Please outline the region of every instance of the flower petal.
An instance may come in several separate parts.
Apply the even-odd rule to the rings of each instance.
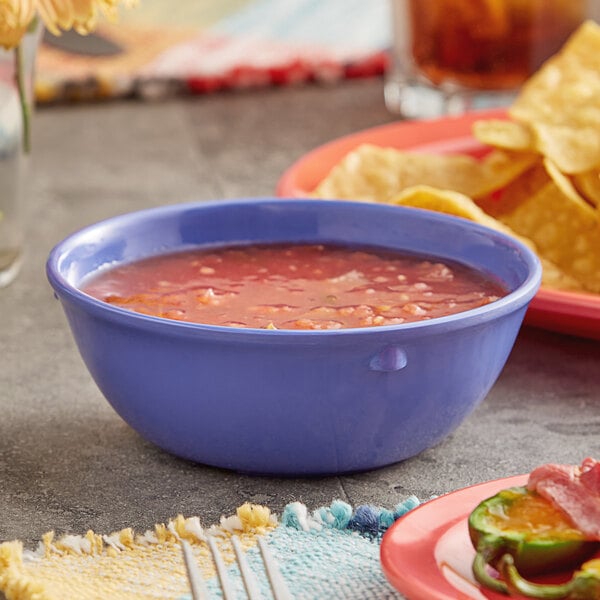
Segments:
[[[0,45],[7,50],[11,49],[17,46],[28,28],[30,23],[34,16],[35,7],[32,0],[0,0]]]
[[[47,29],[55,35],[60,35],[60,30],[69,30],[73,25],[73,10],[71,0],[37,0],[37,5],[38,11]]]

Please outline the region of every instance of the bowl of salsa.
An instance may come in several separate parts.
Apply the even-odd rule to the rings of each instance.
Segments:
[[[109,403],[134,430],[166,451],[197,462],[244,472],[289,476],[338,474],[372,469],[406,459],[444,440],[485,397],[506,362],[527,308],[540,283],[541,270],[537,258],[520,242],[469,221],[427,211],[368,203],[306,199],[255,198],[173,205],[117,216],[75,232],[52,248],[46,269],[87,369]]]

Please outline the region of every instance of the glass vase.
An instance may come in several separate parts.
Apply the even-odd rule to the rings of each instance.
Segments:
[[[30,157],[31,122],[33,114],[35,61],[41,33],[41,27],[37,27],[32,31],[26,34],[22,40],[19,52],[19,62],[17,62],[17,50],[5,50],[0,47],[0,287],[4,287],[13,281],[19,271],[22,262],[24,246],[24,204],[26,200]],[[30,111],[26,119],[23,118],[24,110]],[[17,63],[22,76],[17,78],[18,70]]]

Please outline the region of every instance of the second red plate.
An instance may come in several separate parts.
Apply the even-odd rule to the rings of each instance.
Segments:
[[[475,581],[471,568],[475,553],[468,532],[468,517],[472,510],[482,501],[509,487],[526,485],[527,474],[491,481],[455,491],[425,503],[400,518],[384,535],[380,550],[382,568],[390,583],[410,600],[506,600],[506,596],[485,588]],[[548,583],[562,582],[572,577],[572,571],[544,576],[538,581]],[[511,597],[526,600],[522,596]]]

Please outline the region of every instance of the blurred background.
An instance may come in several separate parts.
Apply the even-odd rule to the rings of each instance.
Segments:
[[[37,98],[39,103],[124,96],[132,96],[155,99],[174,93],[199,93],[311,82],[331,83],[346,78],[377,76],[384,72],[387,61],[386,51],[391,41],[391,15],[388,0],[371,0],[367,7],[361,0],[285,0],[180,0],[176,3],[159,0],[141,0],[134,10],[122,9],[117,23],[101,21],[97,30],[85,37],[69,30],[58,37],[46,32],[38,57],[36,85]]]

